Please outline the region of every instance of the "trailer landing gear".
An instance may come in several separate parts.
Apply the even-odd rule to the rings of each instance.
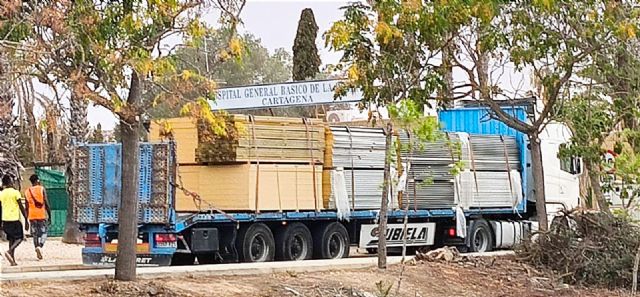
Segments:
[[[172,257],[171,264],[173,266],[182,266],[193,265],[195,261],[195,257],[193,254],[181,253],[174,253]]]

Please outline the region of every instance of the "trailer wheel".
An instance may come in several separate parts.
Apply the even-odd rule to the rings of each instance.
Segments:
[[[240,253],[240,261],[245,262],[266,262],[273,261],[275,253],[275,241],[272,232],[265,224],[259,223],[255,223],[246,228],[243,228],[240,232],[237,240],[238,246],[238,250]]]
[[[174,253],[172,257],[171,264],[173,266],[182,266],[193,265],[195,261],[195,257],[193,254],[181,253]]]
[[[315,233],[314,242],[314,257],[320,259],[335,259],[346,258],[349,256],[350,242],[348,233],[345,227],[341,224],[337,222],[334,222],[329,224],[320,226]]]
[[[275,236],[276,240],[276,259],[287,261],[295,261],[311,259],[313,255],[313,241],[311,233],[305,225],[301,223],[292,223],[277,231]]]
[[[488,252],[493,250],[494,244],[493,236],[493,232],[488,223],[484,220],[476,220],[471,223],[471,231],[469,239],[469,247],[471,252]]]

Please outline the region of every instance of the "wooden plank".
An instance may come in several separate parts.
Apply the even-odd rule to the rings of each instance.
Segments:
[[[303,118],[283,117],[261,116],[254,116],[254,121],[257,123],[281,124],[299,124],[303,125]],[[240,114],[234,114],[230,116],[235,120],[233,121],[240,121],[249,122],[249,116]],[[306,119],[311,124],[317,125],[323,123],[323,120],[319,119]]]
[[[219,151],[211,151],[205,154],[211,157],[200,160],[202,162],[231,162],[235,161],[240,162],[248,162],[262,160],[296,160],[300,163],[307,163],[313,160],[318,163],[322,163],[323,155],[323,151],[314,150],[312,155],[307,149],[279,149],[259,148],[256,150],[252,148],[238,148],[232,153],[226,153]]]
[[[299,210],[313,210],[323,208],[322,184],[322,166],[315,166],[315,175],[316,191],[314,196],[313,166],[309,165],[265,164],[258,166],[254,164],[243,164],[239,165],[191,166],[180,166],[179,171],[183,178],[184,187],[192,186],[190,190],[198,193],[206,203],[200,209],[193,203],[193,199],[182,194],[177,194],[176,211],[206,211],[208,203],[220,209],[227,211],[256,211],[255,195],[256,191],[256,178],[259,171],[258,207],[260,211]]]
[[[241,139],[237,142],[239,147],[252,147],[255,145],[262,148],[280,148],[303,149],[309,149],[309,143],[305,140],[298,140],[276,139],[268,139],[260,138],[255,141],[248,139]],[[325,145],[324,142],[317,141],[312,139],[310,142],[312,148],[318,150],[324,150]]]
[[[255,123],[248,123],[249,117],[244,115],[232,115],[230,121],[235,121],[226,135],[222,136],[211,135],[210,131],[198,131],[202,135],[198,148],[198,161],[205,163],[224,163],[238,161],[245,161],[250,162],[264,159],[289,161],[293,160],[301,163],[310,162],[313,156],[314,161],[321,163],[324,156],[324,140],[325,128],[322,122],[310,122],[309,126],[304,125],[301,119],[268,117],[255,117]],[[210,139],[204,143],[203,139]]]
[[[328,209],[330,200],[332,187],[331,178],[331,170],[327,169],[323,169],[322,182],[323,203],[323,207]]]
[[[333,159],[334,149],[333,151],[334,143],[334,139],[333,134],[329,127],[325,127],[325,145],[324,158],[323,163],[325,168],[329,168],[333,167]]]
[[[177,160],[179,164],[196,164],[196,150],[198,146],[198,142],[197,129],[195,121],[189,118],[175,118],[166,120],[166,122],[171,127],[173,136],[176,143],[176,150]],[[155,121],[151,123],[149,136],[149,140],[152,142],[168,141],[169,139],[160,135],[165,132],[164,130],[164,123],[159,123]]]

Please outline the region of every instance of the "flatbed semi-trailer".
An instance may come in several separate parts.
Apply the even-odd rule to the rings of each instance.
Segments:
[[[374,253],[378,240],[378,210],[352,210],[346,216],[334,210],[255,212],[223,212],[212,209],[207,213],[177,212],[175,208],[176,184],[175,143],[142,144],[140,169],[138,259],[138,265],[179,265],[236,262],[260,262],[276,260],[330,259],[348,257],[352,244]],[[405,236],[404,217],[409,218],[406,232],[407,246],[413,248],[455,245],[464,250],[486,251],[513,247],[535,224],[534,202],[530,193],[530,164],[526,138],[520,133],[489,117],[486,108],[466,108],[443,111],[438,114],[444,131],[495,135],[516,136],[522,161],[521,188],[524,199],[511,207],[491,208],[393,209],[388,212],[387,244],[391,247],[402,247]],[[76,171],[84,171],[73,184],[81,199],[74,199],[75,217],[86,234],[83,262],[89,265],[114,265],[117,246],[117,209],[119,202],[119,144],[104,144],[100,145],[80,145],[76,150]],[[549,202],[569,208],[578,202],[578,197],[566,189],[575,185],[565,182],[579,173],[562,170],[557,153],[545,163],[545,169],[553,173],[548,182],[559,176],[563,178],[565,190],[546,195]],[[511,108],[506,110],[522,120],[526,119],[526,111],[520,108]],[[548,135],[554,145],[548,149],[558,148],[560,143],[555,135]]]

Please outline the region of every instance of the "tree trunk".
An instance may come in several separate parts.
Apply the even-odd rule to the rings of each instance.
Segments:
[[[66,166],[66,174],[68,198],[67,212],[65,226],[62,241],[66,243],[79,244],[83,242],[83,235],[74,217],[74,204],[75,194],[73,191],[73,180],[72,161],[73,163],[72,154],[73,146],[77,143],[86,143],[88,135],[88,126],[87,113],[88,103],[82,98],[72,92],[70,100],[70,115],[69,136],[67,145]]]
[[[590,180],[590,176],[591,172],[588,167],[585,160],[585,165],[583,169],[583,173],[579,177],[579,191],[581,200],[581,205],[589,209],[594,209],[594,201],[589,201],[588,198],[591,192]]]
[[[546,203],[544,179],[544,172],[540,140],[537,134],[529,135],[531,151],[532,165],[532,170],[536,203],[536,209],[539,225],[539,230],[544,231],[548,229],[548,223],[546,207]]]
[[[65,174],[66,180],[66,188],[68,196],[67,211],[65,221],[65,225],[62,240],[62,242],[70,244],[79,244],[83,243],[83,232],[80,230],[79,225],[75,220],[74,215],[74,204],[75,194],[73,190],[73,176],[72,165],[73,143],[69,143],[67,150],[66,170]],[[72,118],[73,121],[73,115]]]
[[[379,215],[378,256],[378,268],[383,269],[387,269],[387,247],[386,238],[387,224],[388,198],[390,191],[390,171],[392,154],[391,150],[391,146],[393,127],[391,123],[388,122],[386,132],[385,157],[384,176],[380,213]]]
[[[601,185],[600,180],[601,173],[600,168],[598,164],[592,164],[594,163],[586,159],[585,164],[588,169],[588,175],[591,187],[592,192],[598,206],[599,210],[606,213],[610,213],[609,206],[604,196]]]
[[[439,95],[440,99],[444,106],[448,108],[453,108],[455,104],[454,95],[453,64],[453,59],[455,55],[455,46],[454,42],[450,42],[446,44],[442,50],[442,64],[441,66],[444,83],[444,88]],[[453,33],[448,33],[446,37],[447,39],[451,39]]]
[[[134,281],[136,278],[136,247],[138,235],[138,230],[137,226],[138,220],[138,201],[137,197],[138,189],[139,139],[140,125],[139,118],[133,113],[125,117],[121,116],[120,120],[122,144],[122,186],[121,201],[119,210],[118,233],[118,244],[115,279],[123,281]],[[133,111],[141,96],[140,81],[135,70],[132,75],[127,108]]]

